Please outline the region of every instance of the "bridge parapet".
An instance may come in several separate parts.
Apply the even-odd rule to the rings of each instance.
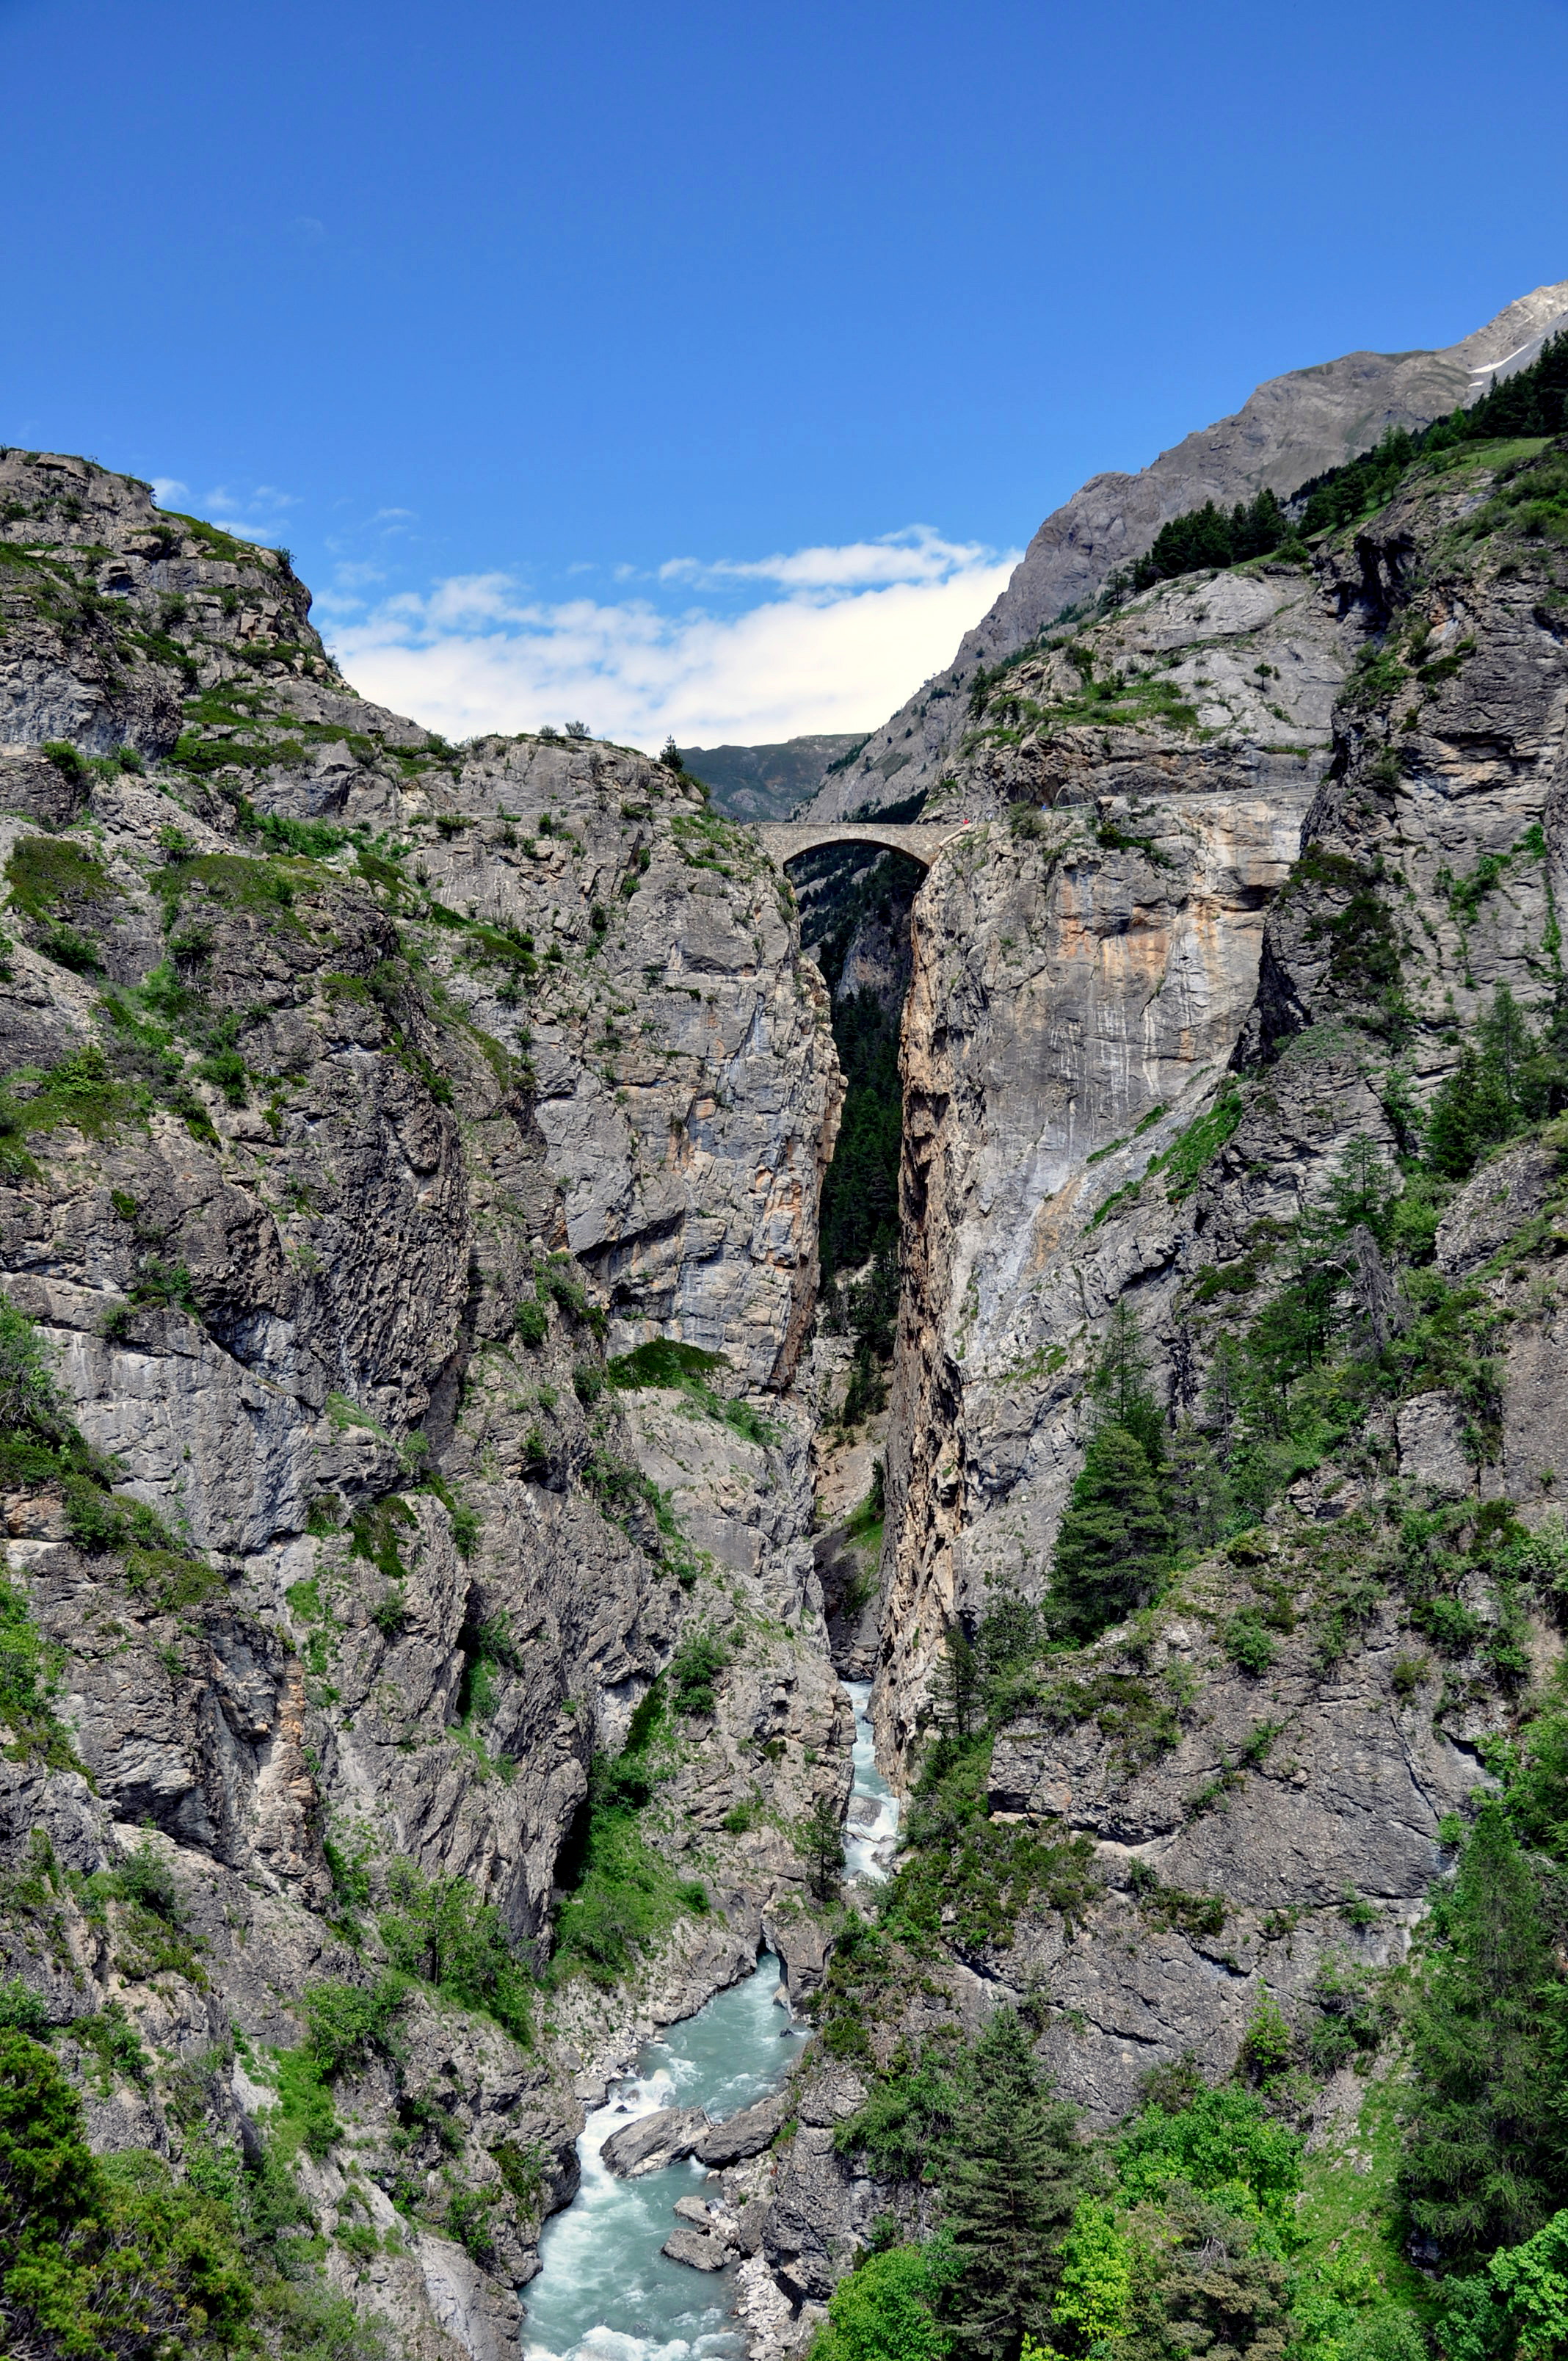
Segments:
[[[884,824],[864,821],[752,823],[750,831],[776,863],[782,864],[822,847],[842,844],[861,845],[905,852],[928,869],[943,847],[964,833],[969,823]]]

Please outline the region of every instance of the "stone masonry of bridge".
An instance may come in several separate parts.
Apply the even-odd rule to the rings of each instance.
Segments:
[[[860,844],[905,852],[928,869],[942,847],[962,834],[969,823],[885,825],[869,821],[849,822],[752,823],[751,832],[775,863],[782,864],[820,847],[840,844]]]

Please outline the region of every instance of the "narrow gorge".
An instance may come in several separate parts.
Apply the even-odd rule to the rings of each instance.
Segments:
[[[1568,2116],[1562,2084],[1568,1403],[1558,1378],[1568,1195],[1568,290],[1503,314],[1485,385],[1402,356],[1398,410],[1271,420],[1262,480],[1144,485],[1100,570],[930,686],[922,756],[839,751],[798,826],[839,830],[782,862],[683,764],[565,732],[447,742],[357,696],[323,647],[292,566],[77,457],[0,454],[0,1207],[6,1588],[0,1598],[0,2196],[16,2257],[3,2293],[11,2354],[785,2359],[1407,2361],[1552,2353],[1539,2287],[1568,2288]],[[1267,545],[1199,565],[1157,530],[1197,515]]]

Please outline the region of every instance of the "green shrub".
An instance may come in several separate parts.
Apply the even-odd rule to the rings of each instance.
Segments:
[[[944,2361],[951,2347],[948,2331],[938,2323],[933,2309],[950,2274],[942,2268],[942,2257],[928,2246],[901,2245],[865,2257],[834,2289],[828,2306],[828,2317],[811,2345],[809,2361]]]
[[[1178,2182],[1216,2199],[1245,2217],[1262,2215],[1283,2224],[1290,2220],[1301,2184],[1303,2142],[1270,2111],[1261,2095],[1232,2089],[1201,2090],[1180,2109],[1148,2105],[1126,2125],[1115,2141],[1113,2153],[1121,2189],[1129,2199],[1159,2198]]]
[[[50,2029],[49,2015],[39,1996],[18,1978],[12,1977],[0,1983],[0,2034],[22,2033],[39,2040],[47,2039]]]
[[[680,1885],[668,1863],[642,1840],[632,1811],[622,1806],[595,1807],[590,1804],[573,1859],[565,1854],[556,1874],[568,1890],[558,1915],[553,1976],[582,1971],[597,1983],[610,1988],[631,1966],[637,1954],[653,1945],[675,1922],[683,1907]]]
[[[726,1422],[751,1441],[768,1447],[779,1441],[778,1428],[749,1404],[722,1396],[707,1381],[709,1373],[726,1367],[724,1356],[664,1337],[647,1341],[629,1354],[610,1359],[604,1373],[610,1386],[625,1390],[663,1387],[681,1391],[707,1413]]]
[[[329,2081],[351,2068],[363,2067],[375,2050],[386,2048],[392,2021],[408,1996],[407,1979],[389,1970],[371,1989],[332,1981],[306,1988],[301,2005],[308,2026],[311,2049],[322,2074]]]
[[[528,1299],[518,1303],[514,1311],[514,1331],[526,1345],[533,1349],[543,1345],[547,1338],[549,1326],[547,1311],[543,1303],[536,1299]]]
[[[1222,1640],[1227,1656],[1238,1668],[1255,1677],[1267,1671],[1274,1664],[1277,1653],[1274,1641],[1256,1609],[1245,1609],[1229,1618],[1222,1629]]]
[[[677,1713],[693,1718],[711,1717],[716,1709],[715,1682],[729,1664],[728,1653],[714,1633],[706,1631],[690,1633],[676,1653],[669,1668],[671,1703]]]
[[[25,1595],[0,1577],[0,1718],[14,1733],[7,1752],[16,1761],[38,1760],[49,1768],[80,1769],[68,1732],[54,1714],[50,1701],[56,1692],[63,1654],[47,1646],[33,1621]]]
[[[51,1069],[17,1068],[0,1087],[0,1162],[17,1171],[31,1169],[23,1143],[27,1136],[71,1125],[90,1137],[102,1138],[125,1123],[145,1122],[152,1099],[145,1087],[117,1079],[99,1045],[93,1042],[70,1053]],[[27,1085],[27,1096],[17,1096],[15,1085]]]
[[[525,2048],[532,2044],[532,1977],[516,1950],[497,1906],[480,1900],[468,1882],[456,1874],[427,1873],[410,1859],[394,1861],[388,1877],[389,1906],[378,1922],[391,1967],[402,1975],[420,1978],[461,2006],[488,2015]]]
[[[323,2161],[344,2131],[334,2112],[327,2077],[310,2042],[277,2056],[278,2104],[269,2128],[280,2164],[288,2167],[302,2147],[315,2162]]]
[[[1289,2027],[1273,1995],[1266,1990],[1259,1996],[1238,2052],[1237,2071],[1241,2077],[1267,2090],[1291,2067],[1295,2054],[1295,2042]]]
[[[889,1932],[923,1949],[938,1938],[966,1952],[1008,1947],[1020,1912],[1042,1903],[1075,1926],[1101,1890],[1091,1839],[1053,1834],[1031,1824],[992,1821],[986,1807],[991,1741],[983,1738],[963,1746],[945,1741],[924,1773],[905,1832],[911,1856],[882,1890],[878,1921]]]
[[[608,1328],[608,1316],[588,1296],[581,1277],[568,1256],[563,1254],[552,1257],[540,1269],[538,1282],[541,1296],[549,1295],[565,1310],[589,1328],[595,1335],[602,1338]]]
[[[72,838],[38,836],[19,838],[8,857],[5,873],[10,888],[12,907],[39,922],[63,912],[72,917],[95,906],[101,908],[122,896],[122,891],[97,860]]]
[[[176,2184],[159,2160],[138,2151],[100,2161],[86,2146],[81,2102],[47,2050],[20,2032],[0,2033],[0,2274],[13,2351],[67,2356],[81,2361],[159,2361],[162,2355],[244,2343],[255,2301],[250,2274],[225,2208]]]

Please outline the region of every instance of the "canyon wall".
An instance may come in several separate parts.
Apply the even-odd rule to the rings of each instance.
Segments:
[[[905,1274],[894,1388],[876,1719],[884,1762],[913,1763],[939,1711],[944,1643],[1004,1598],[1048,1599],[1052,1546],[1094,1416],[1090,1380],[1113,1309],[1131,1314],[1161,1411],[1213,1427],[1216,1354],[1245,1332],[1285,1279],[1284,1244],[1358,1170],[1390,1177],[1503,993],[1550,1034],[1561,987],[1557,911],[1568,880],[1568,593],[1545,515],[1563,473],[1563,444],[1467,452],[1420,468],[1383,512],[1328,542],[1310,567],[1257,566],[1166,585],[1018,668],[948,795],[996,815],[937,865],[917,901],[904,1042]],[[1478,1409],[1473,1357],[1435,1358],[1424,1340],[1334,1445],[1310,1453],[1247,1543],[1208,1557],[1021,1705],[996,1740],[989,1784],[994,1811],[1091,1837],[1107,1890],[1082,1929],[1045,1914],[984,1965],[1015,1991],[1049,1986],[1048,2050],[1066,2091],[1106,2120],[1132,2103],[1140,2073],[1192,2048],[1208,2071],[1226,2071],[1260,1989],[1298,1997],[1343,1938],[1340,1905],[1353,1889],[1378,1914],[1367,1960],[1395,1960],[1444,1863],[1438,1822],[1481,1785],[1489,1740],[1513,1726],[1523,1673],[1497,1672],[1504,1612],[1478,1565],[1453,1639],[1433,1657],[1396,1539],[1405,1511],[1494,1499],[1533,1527],[1548,1513],[1568,1433],[1550,1369],[1563,1322],[1554,1266],[1563,1151],[1550,1128],[1433,1198],[1431,1279],[1398,1277],[1367,1236],[1358,1274],[1335,1279],[1368,1337],[1421,1336],[1421,1306],[1458,1300],[1490,1392]],[[1146,1878],[1223,1898],[1223,1939],[1148,1918]],[[1224,1635],[1273,1598],[1280,1612],[1254,1672],[1239,1670]],[[1515,1636],[1541,1678],[1562,1649],[1547,1593]],[[1081,718],[1086,682],[1110,686],[1103,728]],[[1169,1715],[1162,1733],[1138,1732],[1139,1694]]]
[[[828,1660],[811,1554],[810,1397],[792,1389],[815,1305],[817,1196],[840,1090],[826,999],[779,877],[679,772],[587,742],[481,740],[458,752],[355,696],[325,655],[285,560],[155,508],[146,488],[80,460],[12,452],[0,461],[0,858],[11,890],[3,972],[5,1289],[32,1328],[10,1334],[10,1411],[34,1402],[34,1440],[12,1439],[4,1496],[12,1596],[50,1672],[0,1766],[6,1958],[42,1986],[66,2059],[92,2056],[83,2027],[125,2020],[142,2046],[92,2100],[94,2140],[181,2158],[248,2143],[277,2097],[267,2046],[298,2044],[310,1988],[374,1981],[390,1909],[441,1911],[543,1965],[562,1904],[563,1851],[587,1826],[590,1758],[619,1746],[660,1675],[637,1926],[577,1888],[585,1972],[537,1999],[532,2047],[515,2011],[455,2012],[437,1935],[401,2010],[398,2053],[370,2045],[351,2099],[355,2147],[301,2159],[334,2285],[420,2350],[511,2351],[543,2207],[571,2193],[582,2101],[649,2031],[753,1963],[764,1912],[798,1915],[805,1867],[788,1830],[848,1786],[849,1710]],[[689,1354],[631,1389],[606,1382],[606,1361],[656,1338]]]

